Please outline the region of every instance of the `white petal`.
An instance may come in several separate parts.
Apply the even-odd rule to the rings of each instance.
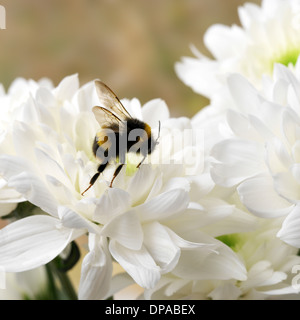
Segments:
[[[245,29],[249,29],[253,23],[253,19],[254,20],[259,16],[261,9],[255,4],[251,3],[247,3],[242,6],[238,8],[238,14],[242,25]]]
[[[33,142],[37,140],[36,133],[32,126],[23,122],[15,121],[13,125],[13,138],[14,148],[17,154],[21,157],[26,156],[27,161],[35,161],[35,157],[34,153]]]
[[[97,222],[102,224],[106,224],[113,216],[118,215],[128,210],[130,206],[131,202],[130,196],[127,192],[117,188],[109,188],[100,198],[96,203],[96,208],[93,219]]]
[[[74,94],[75,94],[79,87],[79,81],[78,76],[77,74],[73,74],[75,75],[68,76],[63,79],[55,89],[54,92],[55,95],[58,100],[71,100]]]
[[[67,228],[78,229],[82,229],[87,230],[91,233],[100,233],[100,228],[95,224],[71,209],[67,207],[63,206],[59,206],[58,209],[58,215],[61,220],[63,225]]]
[[[260,217],[269,218],[279,217],[288,213],[292,209],[292,204],[287,201],[278,195],[274,188],[273,180],[270,176],[264,175],[260,175],[245,181],[238,186],[237,190],[239,194],[241,200],[246,207],[253,213]]]
[[[196,242],[188,241],[179,236],[169,228],[165,227],[165,231],[167,231],[168,235],[175,245],[184,250],[188,250],[197,249],[201,248],[205,250],[217,252],[213,249],[216,248],[216,245],[210,243],[206,243],[201,241],[200,242]],[[201,234],[201,232],[200,231],[199,234],[199,238]]]
[[[162,220],[166,219],[187,208],[189,200],[188,192],[183,189],[175,189],[161,194],[141,205],[136,208],[140,215],[140,219],[143,221]]]
[[[109,245],[110,252],[115,259],[134,280],[138,284],[142,287],[148,289],[153,288],[160,278],[160,269],[146,249],[147,248],[143,247],[138,251],[134,251],[126,248],[120,245],[116,241],[112,240]]]
[[[300,184],[300,164],[298,163],[297,163],[293,165],[291,169],[292,173],[293,173],[293,177],[294,177],[298,184]]]
[[[217,161],[212,164],[211,174],[214,181],[221,186],[230,187],[241,182],[246,179],[261,172],[265,169],[263,149],[261,145],[252,141],[233,139],[225,140],[216,145],[212,150],[211,154]]]
[[[57,179],[60,183],[62,183],[68,187],[72,188],[73,187],[70,182],[64,170],[60,164],[54,159],[45,152],[43,150],[36,148],[35,151],[37,160],[39,161],[40,168],[46,175],[50,175]]]
[[[185,279],[198,280],[213,279],[226,280],[231,279],[246,280],[246,270],[244,266],[239,262],[237,258],[227,257],[222,254],[211,253],[208,257],[202,254],[201,251],[198,253],[191,251],[183,251],[180,259],[177,265],[173,271],[174,274]]]
[[[19,272],[35,268],[47,263],[56,257],[68,244],[72,239],[73,232],[72,229],[68,229],[61,226],[60,220],[49,216],[32,216],[17,221],[0,230],[0,266],[7,272]]]
[[[99,236],[90,235],[89,240],[89,246],[91,247],[90,241],[94,242],[91,249],[90,247],[90,252],[84,257],[82,264],[82,268],[80,281],[79,292],[78,296],[80,300],[97,300],[104,299],[109,291],[112,274],[112,261],[109,253],[107,247],[106,241],[100,240]]]
[[[287,278],[286,274],[282,272],[277,272],[273,270],[270,262],[268,261],[262,260],[253,265],[248,272],[248,279],[240,285],[244,289],[246,289],[256,287],[260,287],[272,285],[279,283]]]
[[[92,142],[99,127],[99,125],[96,120],[92,112],[88,113],[87,112],[85,113],[81,113],[77,118],[73,126],[70,127],[70,132],[75,134],[74,135],[74,140],[76,143],[76,149],[84,151],[88,155],[91,151],[91,143],[87,143],[87,141],[91,141]],[[67,115],[67,118],[71,116]]]
[[[1,174],[8,182],[8,186],[14,188],[28,200],[46,212],[53,215],[57,215],[57,208],[55,200],[46,186],[42,180],[38,176],[34,174],[37,171],[30,165],[32,164],[26,162],[26,160],[18,157],[12,156],[4,155],[0,157],[0,170]]]
[[[177,263],[180,256],[180,250],[178,246],[173,241],[165,227],[161,225],[157,222],[146,224],[143,229],[144,231],[144,244],[151,255],[154,259],[157,264],[161,267],[163,273],[169,272],[174,268]]]
[[[165,295],[168,297],[170,297],[174,295],[176,296],[176,293],[186,286],[189,285],[189,280],[183,279],[173,279],[171,278],[169,283],[166,281],[165,280],[165,284],[168,284],[165,288]],[[163,285],[163,281],[162,280],[159,284],[159,285]],[[157,298],[155,299],[160,299],[158,298]]]
[[[5,89],[2,83],[0,86],[0,97],[4,97],[6,94]]]
[[[32,171],[33,169],[32,165],[26,160],[16,156],[5,155],[1,155],[0,158],[0,172],[3,177],[7,180],[12,177],[21,173],[25,171]]]
[[[292,286],[288,286],[278,289],[276,289],[264,291],[259,291],[261,292],[268,295],[272,295],[276,296],[285,295],[297,294],[299,297],[299,290],[298,290]],[[277,297],[274,298],[277,299]],[[279,298],[280,300],[280,297]]]
[[[224,283],[215,288],[215,289],[208,294],[208,297],[212,298],[214,300],[236,300],[241,296],[242,292],[235,284],[229,283]]]
[[[300,163],[300,140],[298,140],[293,146],[292,151],[292,155],[295,163]]]
[[[204,174],[188,177],[191,186],[190,197],[191,201],[197,201],[202,198],[206,195],[212,190],[215,185],[211,177],[210,173],[202,173]]]
[[[133,178],[131,179],[127,190],[128,192],[131,196],[132,201],[132,205],[135,206],[141,203],[146,198],[153,186],[159,174],[159,170],[147,165],[144,165],[140,167],[140,168],[135,174]]]
[[[54,216],[57,216],[57,205],[56,201],[51,194],[47,188],[41,180],[32,174],[28,172],[24,172],[14,177],[9,180],[9,186],[14,188],[20,193],[28,200],[35,205],[39,207],[44,211]]]
[[[263,122],[263,123],[265,127],[264,129],[265,131],[269,130],[270,133],[271,132],[276,135],[278,132],[278,128],[281,126],[282,122],[282,118],[283,112],[287,112],[287,110],[292,110],[286,107],[282,106],[287,104],[286,103],[280,104],[272,102],[266,101],[265,101],[260,104],[259,108],[255,114],[251,117],[258,118]],[[264,138],[268,138],[268,133]],[[261,132],[259,133],[263,136]],[[257,128],[256,129],[258,132]]]
[[[172,191],[178,189],[188,192],[190,191],[190,184],[188,179],[180,177],[172,177],[166,182],[161,190],[161,192],[165,192]]]
[[[292,164],[292,160],[282,141],[278,139],[272,139],[272,142],[267,143],[266,146],[266,161],[270,170],[272,174],[275,174],[279,172],[283,172],[288,170],[288,169]]]
[[[134,282],[132,278],[126,273],[119,273],[115,275],[114,275],[111,282],[111,286],[110,289],[105,298],[106,299],[113,296],[120,291],[125,288],[129,286],[134,284]]]
[[[162,300],[166,298],[166,291],[168,290],[168,286],[170,285],[174,285],[174,282],[177,282],[178,280],[172,276],[168,277],[168,275],[164,275],[166,276],[162,277],[155,287],[153,289],[145,290],[144,293],[143,298],[144,296],[145,300]],[[171,293],[172,294],[175,292]]]
[[[266,141],[270,140],[274,138],[274,135],[271,130],[274,128],[276,133],[277,129],[278,128],[274,124],[275,120],[275,116],[274,115],[276,112],[275,104],[263,103],[259,106],[261,107],[259,111],[261,113],[265,112],[267,114],[259,115],[264,119],[260,119],[255,115],[248,115],[249,120],[250,124],[260,137],[260,142],[262,139]],[[282,110],[282,106],[280,106],[276,109],[278,109]],[[270,105],[269,109],[265,106],[269,106]],[[271,121],[271,126],[268,126]],[[273,121],[270,120],[271,116]],[[268,119],[268,121],[265,120]]]
[[[235,26],[231,28],[220,24],[215,24],[210,27],[206,32],[204,36],[204,41],[206,46],[212,53],[216,59],[227,59],[232,57],[236,50],[241,51],[241,44],[245,43],[245,38],[244,31],[239,27]]]
[[[245,280],[247,272],[245,267],[238,257],[229,247],[218,241],[196,230],[188,232],[184,237],[190,241],[201,243],[202,242],[215,245],[214,249],[217,251],[212,251],[209,246],[202,248],[187,250],[182,250],[178,264],[172,272],[173,273],[178,276],[185,279],[197,280],[213,279],[226,280],[230,279]]]
[[[185,213],[181,215],[172,220],[168,221],[168,227],[169,227],[175,232],[179,233],[201,228],[204,225],[211,222],[210,217],[209,218],[207,213],[206,215],[204,209],[194,208],[190,208],[190,207],[183,212]]]
[[[250,124],[250,122],[247,116],[246,115],[236,111],[229,109],[226,114],[226,118],[229,125],[234,134],[239,137],[246,140],[254,140],[254,138],[258,137],[258,134]]]
[[[126,99],[122,99],[121,101],[132,117],[136,118],[143,121],[142,110],[140,101],[136,98],[134,98],[130,100],[125,98]]]
[[[290,172],[281,172],[275,175],[274,176],[274,187],[275,189],[278,193],[280,195],[291,203],[297,203],[299,200],[299,191],[298,191],[300,184],[299,186],[299,181],[295,180],[297,179],[297,165],[293,165],[290,169],[293,170],[293,174]]]
[[[292,92],[294,97],[295,102],[293,108],[299,115],[300,90],[299,87],[299,82],[298,80],[291,70],[290,70],[281,64],[275,64],[274,67],[274,77],[285,80],[290,84],[290,92]]]
[[[12,82],[8,90],[8,93],[13,96],[16,95],[20,95],[23,93],[27,98],[28,92],[30,89],[29,82],[23,78],[19,77]]]
[[[76,93],[73,100],[77,101],[78,107],[79,107],[79,111],[84,112],[90,112],[91,110],[94,106],[99,104],[99,100],[96,92],[95,87],[94,81],[93,81],[86,84],[79,89]]]
[[[26,296],[33,299],[39,295],[40,293],[44,292],[45,288],[47,288],[48,281],[47,274],[45,266],[41,266],[41,267],[26,271],[10,274],[15,277],[17,283],[21,294],[26,292]],[[16,290],[16,287],[14,287],[14,290]]]
[[[153,184],[152,188],[149,193],[145,202],[149,201],[150,200],[156,196],[160,193],[163,185],[163,176],[162,171],[155,180]]]
[[[256,228],[258,223],[257,218],[253,215],[237,208],[233,208],[232,213],[226,217],[222,219],[217,220],[212,224],[210,224],[203,228],[202,231],[208,233],[212,236],[217,237],[226,234],[239,233],[244,232],[248,232],[252,231]],[[208,219],[210,214],[210,208],[207,213]],[[226,206],[224,206],[224,207],[226,211]],[[211,210],[214,211],[214,209]]]
[[[292,210],[284,221],[281,228],[277,234],[278,237],[283,241],[295,247],[300,248],[300,206],[298,205],[296,206],[295,206],[293,210]]]
[[[221,86],[216,76],[219,66],[217,62],[213,60],[205,59],[201,60],[193,58],[184,57],[180,63],[175,63],[175,70],[179,78],[187,85],[191,87],[194,91],[207,97],[212,96]]]
[[[15,190],[11,188],[7,187],[7,182],[5,179],[1,179],[0,177],[0,203],[9,203],[11,202],[16,203],[21,202],[26,200]]]
[[[158,127],[158,123],[168,119],[169,117],[169,112],[168,108],[166,104],[163,100],[159,99],[155,99],[148,102],[143,106],[142,110],[143,120],[153,128],[154,128]]]
[[[237,106],[243,111],[249,114],[250,109],[252,114],[255,114],[256,110],[261,103],[261,99],[260,98],[257,90],[252,86],[248,80],[241,75],[237,74],[234,74],[228,77],[228,83],[231,94],[235,101]]]
[[[135,211],[131,210],[120,215],[114,218],[103,227],[101,234],[113,239],[125,247],[134,250],[140,250],[143,242],[143,231],[138,217]]]
[[[38,88],[38,89],[35,96],[37,102],[41,105],[47,107],[45,108],[45,112],[49,112],[46,108],[50,108],[54,106],[55,104],[55,99],[51,91],[52,88],[46,86],[42,86]]]
[[[299,126],[300,122],[298,114],[293,110],[289,108],[285,108],[283,111],[282,116],[282,129],[284,136],[286,139],[289,145],[294,145],[298,140],[298,134]]]

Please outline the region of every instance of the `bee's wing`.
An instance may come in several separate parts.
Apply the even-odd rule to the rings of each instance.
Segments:
[[[110,110],[121,120],[125,121],[127,117],[131,118],[131,116],[122,104],[119,99],[111,89],[105,84],[99,80],[95,81],[96,90],[102,106]]]
[[[95,106],[92,110],[97,121],[103,128],[114,128],[116,124],[118,127],[122,122],[120,118],[119,118],[113,113],[109,110],[99,106]]]

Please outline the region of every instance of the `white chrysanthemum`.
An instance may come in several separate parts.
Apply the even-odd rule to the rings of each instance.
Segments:
[[[34,90],[28,89],[25,95],[22,89],[19,97],[16,92],[14,106],[7,105],[7,125],[2,133],[0,172],[8,182],[8,186],[18,192],[27,200],[44,211],[47,215],[34,215],[12,223],[0,231],[0,264],[7,272],[17,272],[31,269],[48,262],[54,258],[72,241],[82,234],[89,233],[89,252],[83,260],[79,298],[101,298],[105,296],[109,288],[112,269],[112,256],[139,285],[145,288],[151,288],[158,282],[162,274],[170,272],[178,265],[187,263],[182,257],[183,253],[201,257],[210,254],[218,255],[213,250],[213,240],[199,234],[195,243],[179,236],[180,224],[175,221],[185,222],[186,211],[192,210],[193,215],[202,210],[198,208],[190,209],[190,182],[186,175],[198,172],[201,162],[196,155],[190,163],[191,155],[198,150],[192,134],[178,150],[177,142],[187,133],[191,134],[191,123],[187,118],[170,119],[168,110],[164,102],[158,99],[148,102],[142,109],[138,99],[123,102],[133,116],[145,120],[153,129],[153,135],[157,134],[159,120],[162,126],[159,145],[151,157],[151,163],[144,163],[137,171],[136,166],[138,161],[134,156],[130,158],[126,170],[122,170],[114,182],[113,188],[108,188],[115,166],[106,170],[84,197],[80,194],[88,187],[91,178],[97,170],[98,163],[91,151],[94,136],[100,127],[90,109],[99,103],[93,82],[79,88],[77,76],[71,76],[64,79],[55,89],[48,85],[34,83]],[[4,97],[11,100],[10,92]],[[178,231],[171,226],[176,223]],[[193,224],[191,217],[189,223]]]
[[[181,80],[195,91],[211,99],[217,92],[222,91],[228,74],[233,73],[238,73],[242,74],[246,77],[256,86],[260,86],[262,74],[272,74],[274,63],[280,63],[287,66],[296,64],[300,50],[300,4],[298,0],[263,0],[261,7],[255,4],[247,3],[238,10],[241,26],[234,25],[230,27],[218,24],[210,27],[207,31],[204,37],[204,43],[213,55],[214,59],[210,59],[193,49],[196,58],[183,57],[182,62],[176,64],[176,71]]]
[[[229,128],[227,137],[213,148],[212,155],[215,159],[212,170],[212,177],[217,184],[227,187],[235,187],[244,205],[253,213],[260,217],[271,218],[288,215],[278,235],[282,240],[296,247],[300,247],[299,210],[299,192],[300,188],[299,171],[299,165],[300,155],[299,151],[300,105],[300,75],[299,68],[294,72],[281,65],[276,65],[274,71],[274,80],[265,78],[263,91],[259,92],[245,79],[239,75],[232,75],[229,80],[229,85],[237,110],[229,110],[227,114],[227,123]]]
[[[292,286],[292,279],[295,275],[292,272],[293,266],[300,264],[300,258],[297,254],[298,249],[292,247],[286,244],[276,237],[276,233],[281,224],[281,219],[268,220],[262,219],[258,219],[258,225],[255,231],[244,233],[238,233],[221,236],[219,239],[229,246],[242,261],[247,271],[246,278],[242,280],[231,279],[223,280],[217,278],[197,279],[191,279],[185,276],[180,277],[174,272],[164,275],[155,287],[149,290],[145,290],[144,298],[149,299],[197,299],[230,300],[243,299],[247,300],[258,299],[276,299],[285,298],[283,296],[297,293],[297,289]],[[204,261],[202,268],[209,268]]]

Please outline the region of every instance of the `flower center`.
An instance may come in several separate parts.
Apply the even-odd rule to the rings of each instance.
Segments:
[[[217,239],[225,244],[229,247],[234,251],[237,252],[240,247],[240,238],[239,234],[229,234],[227,235],[223,235],[215,238]]]
[[[128,176],[130,177],[134,175],[138,169],[137,166],[139,164],[140,160],[140,156],[136,154],[132,153],[127,153],[126,158],[126,176]]]
[[[137,167],[136,163],[132,163],[128,162],[126,166],[126,176],[133,176],[136,171],[138,170]]]
[[[279,63],[285,65],[287,68],[291,63],[294,67],[296,64],[297,60],[300,53],[300,49],[296,48],[292,49],[289,50],[274,58],[272,62],[272,70],[273,68],[275,63]]]

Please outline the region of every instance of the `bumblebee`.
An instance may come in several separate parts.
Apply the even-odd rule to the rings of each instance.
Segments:
[[[137,154],[141,154],[143,158],[137,166],[139,168],[148,155],[152,153],[158,143],[160,132],[160,120],[159,125],[158,136],[156,140],[152,137],[151,128],[147,123],[132,117],[115,94],[107,85],[96,79],[95,84],[96,90],[102,106],[95,106],[92,110],[97,121],[101,128],[95,136],[92,148],[93,153],[99,162],[98,170],[91,179],[88,188],[81,194],[83,195],[92,187],[99,177],[101,173],[105,170],[110,162],[117,159],[119,164],[114,173],[109,186],[112,187],[113,182],[121,170],[125,163],[127,153],[132,152]]]

